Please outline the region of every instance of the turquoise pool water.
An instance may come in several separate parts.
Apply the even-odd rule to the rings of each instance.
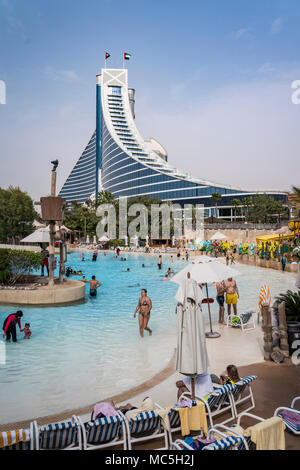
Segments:
[[[88,279],[93,273],[102,284],[96,298],[89,298],[87,286],[85,301],[74,305],[51,307],[23,307],[22,328],[26,321],[31,324],[32,336],[30,340],[23,340],[23,334],[18,333],[18,343],[5,344],[1,339],[2,362],[0,356],[0,422],[4,423],[41,416],[90,404],[139,384],[166,366],[172,356],[176,342],[176,320],[174,295],[177,289],[177,284],[162,280],[160,276],[171,265],[176,272],[186,265],[186,261],[174,259],[174,264],[170,264],[170,255],[163,255],[163,270],[158,272],[156,255],[126,254],[127,261],[116,260],[113,254],[99,255],[96,262],[91,262],[91,254],[86,254],[86,261],[82,263],[79,252],[69,256],[69,264],[75,269],[81,268]],[[248,309],[256,306],[260,286],[267,281],[273,295],[289,288],[294,289],[295,275],[250,266],[236,265],[241,274],[237,279],[241,297],[238,308]],[[138,320],[133,318],[141,287],[147,288],[153,303],[151,318],[149,325],[154,332],[151,338],[146,332],[144,340],[139,337]],[[16,311],[16,306],[2,306],[0,308],[0,325],[8,314]],[[212,305],[213,319],[217,319],[217,304]],[[215,298],[215,287],[210,287],[210,294]],[[6,360],[3,365],[3,351],[5,347]],[[204,307],[204,315],[208,324],[207,312]],[[139,283],[140,287],[128,287]],[[128,266],[131,272],[125,272]]]

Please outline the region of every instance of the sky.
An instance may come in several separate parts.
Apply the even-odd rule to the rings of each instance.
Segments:
[[[136,123],[144,138],[156,137],[167,150],[169,162],[180,169],[201,177],[251,190],[258,189],[290,190],[292,185],[300,185],[300,106],[292,102],[292,83],[300,78],[300,0],[185,0],[84,0],[0,0],[0,84],[6,84],[6,104],[0,104],[0,187],[18,186],[36,199],[50,192],[50,160],[59,159],[57,190],[59,190],[95,130],[95,77],[104,65],[105,50],[111,54],[106,66],[121,68],[123,51],[131,53],[131,60],[126,62],[129,72],[129,86],[136,89]]]

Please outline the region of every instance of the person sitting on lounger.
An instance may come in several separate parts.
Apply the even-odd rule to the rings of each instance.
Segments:
[[[229,384],[233,384],[239,381],[240,379],[237,367],[234,365],[228,365],[226,369],[227,375],[220,375],[220,377],[214,374],[211,374],[211,379],[213,383],[215,383],[223,385]]]
[[[97,419],[103,418],[105,417],[116,416],[118,415],[117,411],[121,411],[125,415],[127,411],[132,410],[137,408],[132,405],[133,404],[128,403],[117,408],[112,400],[108,402],[103,402],[97,403],[94,407],[91,417],[92,422],[93,421]]]
[[[199,374],[195,379],[195,397],[205,397],[210,394],[213,390],[213,385],[210,374],[206,372],[207,373]],[[181,380],[176,382],[176,386],[178,389],[178,401],[181,395],[185,393],[191,394],[192,390],[192,386],[191,377],[189,376]]]

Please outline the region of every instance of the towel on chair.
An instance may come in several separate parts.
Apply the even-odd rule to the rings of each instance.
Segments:
[[[19,442],[25,442],[30,440],[30,433],[28,429],[19,429],[17,430],[4,432],[0,432],[0,449],[1,447],[10,446],[16,444]]]
[[[255,443],[257,450],[285,450],[285,434],[284,436],[285,425],[282,419],[278,417],[272,417],[252,426],[248,427],[244,432],[245,437],[250,437],[251,441]]]
[[[168,411],[165,409],[161,409],[155,408],[155,405],[152,399],[153,398],[147,397],[148,398],[144,399],[139,409],[129,410],[126,414],[126,418],[130,419],[135,417],[140,413],[146,412],[153,411],[159,415],[161,420],[161,422],[164,428],[169,431],[170,429],[170,425],[168,415]]]
[[[204,403],[200,401],[197,401],[197,405],[191,408],[185,407],[187,408],[180,408],[178,409],[181,425],[181,431],[182,435],[189,435],[191,430],[197,431],[202,429],[205,435],[206,435],[208,431],[205,407]]]

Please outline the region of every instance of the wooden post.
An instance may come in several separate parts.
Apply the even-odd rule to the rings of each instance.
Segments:
[[[273,350],[272,343],[272,331],[271,316],[271,312],[269,304],[263,304],[262,307],[262,315],[263,319],[262,328],[264,332],[264,359],[267,360],[271,360],[271,354]]]
[[[279,305],[278,310],[279,327],[280,339],[280,349],[282,353],[285,357],[289,357],[289,352],[288,335],[286,318],[285,307],[285,302],[283,302]]]
[[[50,239],[49,248],[49,285],[52,286],[54,285],[54,274],[55,252],[55,242],[54,238],[55,232],[55,221],[50,221],[49,228],[49,235]],[[56,171],[57,170],[53,169],[51,175],[51,196],[55,198],[56,188]]]

